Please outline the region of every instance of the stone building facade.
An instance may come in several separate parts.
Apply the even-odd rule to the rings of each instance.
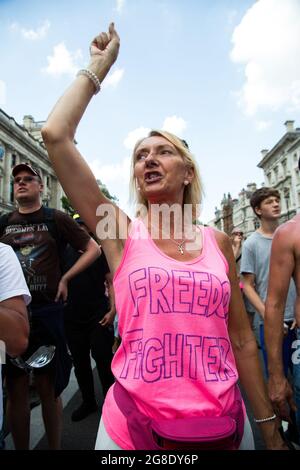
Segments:
[[[292,218],[296,213],[300,212],[300,177],[298,163],[300,156],[300,128],[294,128],[294,121],[285,121],[285,132],[283,136],[271,150],[261,150],[262,158],[258,165],[264,172],[264,185],[270,187],[276,188],[280,193],[282,210],[281,223]],[[229,234],[234,226],[243,231],[246,237],[250,235],[259,226],[259,222],[250,205],[251,194],[257,189],[256,183],[249,183],[246,189],[242,189],[238,196],[238,199],[232,199],[230,195],[224,197],[221,203],[221,209],[216,208],[215,213],[215,218],[209,224]]]
[[[12,169],[16,164],[26,162],[31,164],[39,169],[43,180],[44,187],[44,191],[42,196],[43,204],[54,208],[61,209],[61,198],[63,194],[62,189],[53,170],[41,137],[41,128],[44,122],[35,122],[32,116],[24,116],[23,125],[18,124],[13,117],[9,116],[0,108],[0,213],[11,211],[16,207],[13,194],[13,183],[11,173]]]
[[[262,150],[262,159],[257,166],[264,171],[265,185],[273,187],[279,191],[281,195],[282,213],[281,222],[288,220],[298,213],[300,209],[300,178],[298,166],[298,161],[300,157],[300,128],[294,128],[294,121],[286,121],[285,124],[286,131],[282,138],[276,144],[271,150]]]

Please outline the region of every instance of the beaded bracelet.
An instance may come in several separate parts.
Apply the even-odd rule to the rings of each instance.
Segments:
[[[255,419],[254,417],[254,421],[259,424],[260,423],[262,423],[274,420],[278,417],[277,416],[275,413],[274,415],[266,418],[260,419]]]
[[[95,87],[95,94],[96,94],[100,91],[101,87],[101,83],[98,77],[93,72],[88,69],[82,69],[78,71],[77,76],[84,75],[88,77],[93,83]]]

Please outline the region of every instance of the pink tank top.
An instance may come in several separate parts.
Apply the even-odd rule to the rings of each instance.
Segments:
[[[202,232],[203,248],[200,256],[191,261],[183,262],[175,260],[160,251],[151,238],[143,222],[135,219],[130,236],[125,245],[122,261],[114,277],[114,287],[116,295],[116,309],[118,313],[118,327],[122,342],[113,359],[112,368],[114,376],[128,391],[134,399],[140,411],[155,419],[178,418],[196,416],[217,416],[225,413],[232,406],[234,398],[234,386],[239,379],[227,328],[230,297],[230,284],[227,276],[228,264],[216,241],[212,228],[199,228]],[[115,403],[112,385],[105,399],[102,416],[106,430],[112,439],[123,449],[134,449],[128,430],[125,418]]]

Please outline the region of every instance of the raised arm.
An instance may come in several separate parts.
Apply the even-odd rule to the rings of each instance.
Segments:
[[[284,313],[289,286],[295,267],[295,261],[293,251],[293,233],[291,224],[285,224],[278,229],[273,237],[270,264],[270,270],[265,316],[265,339],[268,357],[269,381],[268,385],[270,398],[276,410],[282,419],[289,420],[289,412],[287,404],[294,410],[296,409],[293,399],[293,394],[292,389],[284,374],[282,357]]]
[[[74,140],[76,129],[89,103],[95,92],[95,86],[92,80],[86,75],[79,75],[56,104],[42,130],[42,135],[55,171],[65,191],[72,203],[91,230],[96,234],[97,224],[103,216],[96,216],[97,209],[104,204],[108,204],[112,209],[112,216],[116,223],[116,240],[102,240],[102,244],[110,265],[113,259],[119,258],[118,253],[122,251],[124,240],[119,239],[120,230],[124,233],[129,222],[126,215],[106,198],[100,190],[94,176],[89,167],[75,146]],[[120,44],[118,35],[111,23],[108,33],[102,33],[92,41],[90,49],[90,62],[88,69],[96,75],[101,83],[117,58]]]

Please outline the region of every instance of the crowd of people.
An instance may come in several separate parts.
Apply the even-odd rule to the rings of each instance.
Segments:
[[[29,449],[30,411],[28,396],[29,374],[33,369],[35,385],[40,396],[45,429],[50,449],[59,449],[61,444],[62,420],[61,392],[68,384],[72,360],[82,397],[82,405],[72,413],[72,421],[79,421],[98,409],[100,422],[95,445],[96,450],[174,449],[253,450],[253,435],[240,389],[246,393],[267,449],[289,450],[292,446],[280,427],[282,418],[290,423],[289,436],[297,441],[298,416],[300,388],[299,366],[295,365],[293,346],[300,324],[297,292],[300,288],[298,260],[300,249],[297,234],[300,216],[279,227],[280,195],[275,189],[263,187],[252,194],[251,205],[261,226],[245,240],[241,230],[234,227],[230,237],[221,231],[195,224],[202,198],[202,182],[196,161],[186,141],[166,131],[154,130],[136,143],[131,160],[131,186],[137,205],[136,217],[132,220],[113,202],[102,193],[92,172],[75,145],[75,131],[89,103],[118,57],[120,39],[112,23],[107,33],[101,33],[91,42],[89,67],[80,71],[74,81],[55,106],[41,131],[51,162],[67,196],[80,215],[74,220],[60,211],[44,208],[41,203],[42,182],[38,169],[26,164],[18,164],[13,170],[15,198],[18,204],[16,211],[0,219],[0,247],[11,258],[1,267],[0,330],[9,355],[5,369],[5,385],[8,393],[7,418],[16,449]],[[55,346],[54,358],[44,367],[35,368],[29,359],[42,345]],[[90,353],[95,360],[105,399],[101,412],[96,402],[90,358]],[[113,325],[116,312],[121,346],[113,350],[114,340]],[[253,312],[259,317],[259,339],[254,334]],[[265,373],[261,366],[258,344],[263,354]],[[25,305],[32,296],[27,318]]]

